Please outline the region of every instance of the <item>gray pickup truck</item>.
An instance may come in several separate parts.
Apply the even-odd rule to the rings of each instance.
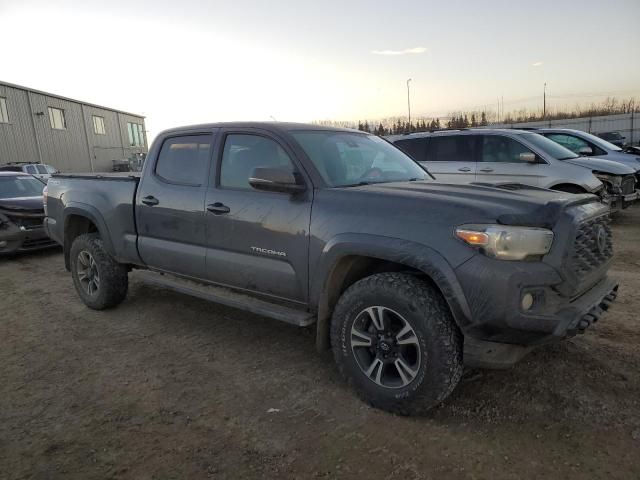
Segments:
[[[402,414],[420,413],[444,400],[458,384],[464,366],[503,367],[513,364],[533,347],[580,333],[596,321],[616,297],[618,285],[607,274],[613,250],[607,209],[591,194],[574,195],[516,184],[493,186],[455,185],[436,182],[419,164],[382,138],[356,131],[290,123],[225,123],[178,128],[161,133],[152,146],[141,174],[56,175],[48,182],[45,225],[50,236],[64,246],[64,259],[81,300],[92,309],[112,308],[126,298],[130,270],[159,285],[301,326],[315,325],[319,350],[331,348],[340,371],[361,397],[374,406]]]

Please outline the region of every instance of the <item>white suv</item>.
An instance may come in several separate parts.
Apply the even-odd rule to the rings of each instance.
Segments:
[[[637,199],[636,182],[633,169],[620,163],[596,158],[582,157],[541,135],[529,131],[492,129],[464,129],[460,130],[448,130],[392,136],[388,139],[423,165],[440,181],[448,183],[518,183],[573,193],[596,193],[614,209],[624,208]]]

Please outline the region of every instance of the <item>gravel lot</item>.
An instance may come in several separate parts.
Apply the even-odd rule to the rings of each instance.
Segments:
[[[469,371],[451,398],[427,418],[403,418],[373,410],[356,399],[339,378],[329,355],[315,353],[313,332],[144,285],[133,280],[128,298],[117,310],[94,312],[81,305],[58,250],[0,260],[0,478],[154,479],[159,478],[463,478],[468,479],[583,478],[640,479],[640,207],[620,213],[615,222],[616,259],[612,274],[621,280],[621,295],[611,311],[585,335],[536,351],[510,371]]]

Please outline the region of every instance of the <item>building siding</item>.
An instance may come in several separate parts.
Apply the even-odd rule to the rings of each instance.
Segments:
[[[113,161],[127,158],[134,153],[143,153],[147,152],[146,135],[143,147],[133,147],[128,144],[127,122],[142,124],[144,129],[144,117],[130,114],[111,109],[29,89],[0,83],[0,96],[7,99],[9,123],[0,123],[0,164],[16,161],[32,162],[37,163],[41,152],[42,162],[53,166],[63,172],[107,172],[112,170]],[[66,129],[53,129],[50,123],[48,106],[64,110]],[[93,119],[94,115],[104,118],[105,134],[97,134],[94,130]]]

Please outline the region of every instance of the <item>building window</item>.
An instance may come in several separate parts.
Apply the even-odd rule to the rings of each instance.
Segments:
[[[105,135],[105,130],[104,117],[94,115],[93,117],[92,115],[93,121],[94,133],[100,135]]]
[[[7,123],[9,122],[7,109],[6,102],[6,98],[2,97],[0,97],[0,123]]]
[[[143,125],[141,124],[127,122],[127,126],[130,146],[139,147],[143,147],[145,146]]]
[[[49,117],[52,130],[53,129],[66,129],[66,122],[65,117],[64,110],[57,108],[52,107],[48,107]]]

